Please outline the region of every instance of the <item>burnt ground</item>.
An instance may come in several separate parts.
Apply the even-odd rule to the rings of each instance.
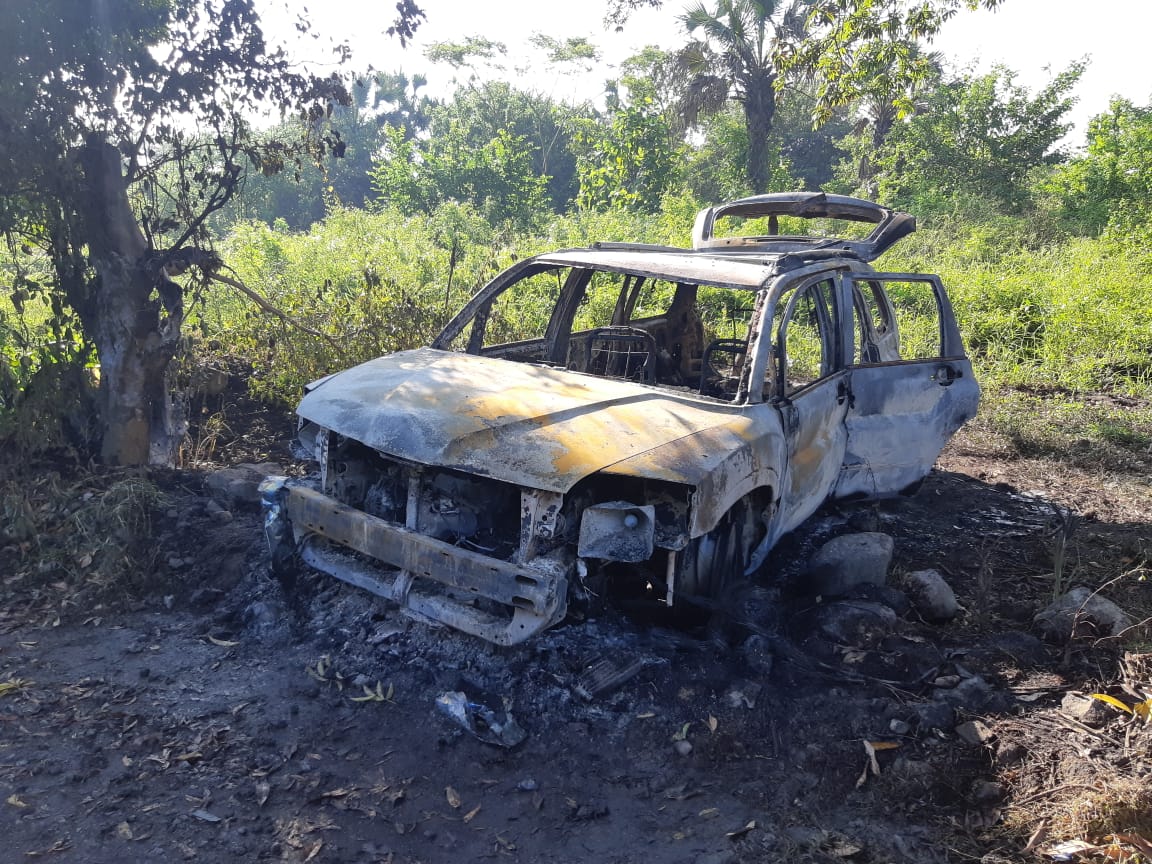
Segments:
[[[1136,452],[1124,473],[1048,459],[1021,459],[974,431],[958,437],[915,499],[823,510],[779,548],[760,579],[687,631],[602,608],[515,649],[497,649],[465,636],[413,622],[367,594],[318,577],[290,598],[268,574],[256,509],[221,510],[203,492],[203,469],[136,477],[39,470],[8,489],[0,573],[5,598],[0,620],[0,861],[585,862],[926,862],[1031,860],[1069,838],[1100,843],[1109,832],[1124,832],[1129,853],[1148,832],[1149,735],[1117,709],[1073,714],[1068,693],[1122,693],[1120,683],[1150,685],[1138,667],[1149,636],[1138,628],[1126,645],[1084,639],[1068,648],[1043,644],[1031,630],[1031,617],[1050,600],[1062,504],[1081,516],[1065,550],[1065,581],[1103,590],[1139,620],[1152,609],[1152,588],[1144,581],[1151,539],[1150,456]],[[953,586],[964,609],[950,624],[868,618],[828,623],[823,603],[803,591],[805,561],[823,541],[847,531],[879,529],[896,539],[892,584],[914,569],[937,568]],[[263,411],[198,443],[217,462],[288,461],[285,418]],[[480,741],[437,708],[437,697],[456,692],[514,722],[526,737],[514,748]],[[632,676],[596,695],[587,693],[592,667]],[[118,505],[135,483],[148,513],[142,522]],[[984,724],[969,741],[956,728],[970,719]]]

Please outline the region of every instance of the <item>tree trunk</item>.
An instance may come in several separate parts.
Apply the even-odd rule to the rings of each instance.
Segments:
[[[70,298],[96,348],[100,366],[101,460],[112,465],[174,464],[183,432],[168,391],[167,370],[179,342],[181,319],[179,303],[172,303],[163,317],[161,299],[153,296],[166,276],[153,267],[149,248],[130,207],[119,151],[102,139],[93,137],[85,144],[79,157],[85,181],[85,206],[81,216],[85,224],[90,263],[95,275],[84,284],[85,298]]]
[[[748,142],[747,177],[753,194],[762,194],[768,191],[772,172],[768,162],[769,152],[768,141],[776,108],[775,75],[764,71],[759,71],[750,75],[746,83],[743,104]]]

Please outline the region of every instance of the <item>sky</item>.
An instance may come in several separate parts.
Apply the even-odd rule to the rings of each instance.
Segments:
[[[417,0],[428,16],[414,43],[405,49],[384,33],[395,12],[391,0],[354,0],[310,4],[286,0],[263,0],[265,15],[274,30],[289,34],[293,14],[307,5],[316,31],[351,44],[356,65],[429,74],[428,93],[446,97],[453,89],[453,78],[466,74],[432,67],[423,57],[424,48],[434,41],[459,41],[470,35],[481,35],[509,46],[503,69],[486,72],[559,99],[598,99],[605,80],[615,76],[619,63],[648,43],[673,48],[685,40],[676,18],[686,0],[667,0],[664,10],[643,10],[635,14],[622,34],[606,31],[602,22],[604,0],[546,3],[537,0]],[[1069,117],[1077,126],[1068,140],[1072,146],[1082,145],[1088,118],[1107,110],[1110,97],[1118,94],[1142,106],[1152,102],[1152,68],[1148,38],[1152,31],[1152,3],[1147,0],[1097,0],[1091,5],[1079,0],[1005,0],[999,11],[960,12],[931,45],[959,68],[971,67],[978,73],[1000,63],[1018,72],[1018,82],[1034,90],[1079,57],[1091,61],[1074,93],[1080,101]],[[527,42],[535,31],[558,37],[585,36],[602,48],[602,59],[585,73],[548,71]],[[523,70],[526,60],[536,57],[529,72]]]

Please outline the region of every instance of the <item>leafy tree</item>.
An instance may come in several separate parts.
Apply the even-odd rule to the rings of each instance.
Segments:
[[[674,176],[674,153],[669,125],[663,115],[642,105],[620,105],[606,124],[588,120],[577,127],[575,145],[580,153],[578,160],[580,187],[578,202],[583,209],[605,209],[616,207],[653,212],[659,208],[662,195],[668,188]]]
[[[1075,101],[1068,94],[1083,72],[1083,63],[1075,63],[1034,94],[1015,83],[1015,73],[1001,67],[983,76],[960,76],[941,85],[926,98],[923,112],[892,129],[888,149],[876,157],[881,198],[917,212],[936,211],[949,206],[945,199],[956,196],[983,197],[1009,213],[1019,211],[1028,199],[1030,179],[1035,169],[1061,162],[1065,155],[1055,146],[1071,127],[1065,117]]]
[[[997,8],[1004,0],[811,0],[806,6],[803,26],[791,26],[777,33],[771,60],[777,72],[774,81],[778,91],[786,80],[803,80],[815,86],[813,118],[818,126],[831,118],[834,109],[863,100],[874,102],[887,97],[900,118],[912,111],[911,93],[923,88],[924,82],[931,79],[934,65],[919,47],[923,41],[931,41],[945,23],[963,9]],[[665,0],[608,0],[605,23],[619,30],[624,27],[633,10],[662,7]]]
[[[428,139],[407,139],[402,130],[386,126],[384,152],[371,171],[372,182],[381,204],[394,206],[406,214],[431,213],[446,202],[469,203],[491,220],[528,226],[547,212],[546,179],[534,172],[529,151],[522,139],[501,128],[487,141],[478,146],[470,140],[467,129],[456,120],[449,120],[447,125],[434,124],[433,133]]]
[[[232,198],[249,168],[271,173],[282,169],[292,153],[288,144],[258,140],[244,118],[269,107],[298,111],[307,122],[322,121],[330,104],[348,99],[340,80],[303,74],[265,39],[254,0],[109,0],[83,4],[70,0],[10,0],[0,35],[0,230],[51,260],[51,279],[21,289],[46,298],[57,322],[73,314],[100,361],[101,456],[110,463],[171,462],[182,435],[167,388],[167,370],[181,338],[184,288],[172,277],[189,270],[201,279],[220,278],[221,260],[210,249],[205,222]],[[403,37],[420,13],[408,0],[402,0],[399,30]],[[340,142],[331,135],[321,146],[339,150]]]
[[[1073,230],[1095,236],[1111,224],[1125,232],[1152,223],[1152,106],[1139,107],[1126,100],[1113,99],[1109,111],[1092,118],[1087,133],[1087,148],[1084,154],[1058,169],[1040,188],[1055,201],[1061,219]]]
[[[269,223],[282,218],[291,229],[305,229],[322,218],[332,205],[364,207],[375,197],[368,174],[383,144],[383,130],[386,124],[401,129],[409,139],[428,127],[430,110],[437,103],[419,92],[427,83],[423,75],[378,72],[360,80],[351,88],[352,104],[333,106],[330,115],[316,127],[323,134],[332,135],[343,147],[342,158],[318,160],[303,152],[297,153],[285,169],[272,175],[256,174],[249,177],[242,190],[213,224],[223,230],[239,219],[257,219]],[[309,131],[301,121],[293,119],[264,134],[274,139],[299,139]]]
[[[401,148],[392,140],[376,171],[376,189],[383,198],[396,201],[411,212],[425,212],[443,200],[471,201],[478,209],[502,214],[497,218],[532,221],[542,208],[562,212],[577,195],[576,158],[571,145],[571,126],[584,109],[558,104],[547,97],[518,89],[502,81],[460,88],[452,100],[431,110],[428,134]],[[481,154],[489,161],[489,181],[464,191],[453,185],[459,180],[445,163],[456,152],[479,171]],[[500,139],[514,142],[516,151],[502,155],[491,145]],[[500,175],[511,185],[501,191],[493,183]],[[534,190],[542,181],[547,197],[542,201]],[[509,160],[500,168],[490,161],[496,158]],[[492,211],[482,200],[500,201]],[[483,190],[480,198],[472,197],[476,190]],[[414,192],[417,186],[424,190],[418,194]]]
[[[712,9],[701,2],[689,7],[680,19],[689,33],[698,37],[679,52],[678,63],[687,75],[679,106],[686,127],[696,126],[700,116],[717,113],[730,98],[742,107],[747,137],[747,181],[753,193],[767,192],[771,170],[769,164],[769,137],[777,108],[777,86],[781,72],[777,59],[778,46],[784,42],[794,42],[802,37],[807,11],[813,0],[718,0]]]

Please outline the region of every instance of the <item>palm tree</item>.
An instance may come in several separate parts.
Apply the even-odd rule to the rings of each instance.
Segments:
[[[777,84],[780,73],[777,63],[778,48],[801,40],[812,0],[716,0],[716,6],[709,8],[702,0],[686,9],[681,19],[689,35],[697,37],[678,53],[679,65],[690,77],[679,105],[681,120],[686,127],[694,127],[701,115],[716,113],[731,99],[742,105],[748,139],[747,179],[754,193],[766,193],[771,172],[768,163],[768,138],[776,110]]]

